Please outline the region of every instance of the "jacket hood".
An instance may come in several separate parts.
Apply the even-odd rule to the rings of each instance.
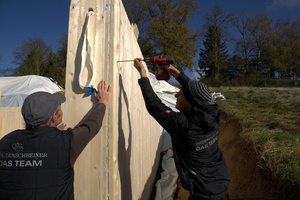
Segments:
[[[182,113],[184,114],[188,117],[191,122],[197,126],[201,127],[201,128],[209,130],[214,127],[221,122],[221,115],[219,111],[218,110],[218,105],[216,104],[214,105],[213,105],[202,107],[194,107],[188,112]]]

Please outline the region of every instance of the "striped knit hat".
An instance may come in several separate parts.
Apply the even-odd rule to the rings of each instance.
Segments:
[[[210,105],[210,103],[212,99],[211,93],[207,85],[199,81],[194,81],[190,80],[182,86],[182,90],[186,98],[191,105],[192,107],[201,106],[205,106]]]

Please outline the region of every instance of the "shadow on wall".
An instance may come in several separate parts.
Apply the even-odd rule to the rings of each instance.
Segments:
[[[118,117],[119,123],[119,127],[118,131],[119,135],[118,142],[118,158],[119,170],[121,186],[121,199],[132,199],[132,188],[131,175],[130,162],[132,143],[132,132],[130,115],[129,108],[128,98],[125,92],[121,75],[119,75],[119,109],[118,107],[119,113]],[[151,173],[147,180],[145,184],[144,189],[139,199],[149,199],[151,194],[152,188],[154,184],[160,157],[160,148],[158,143],[154,165],[152,167]],[[122,95],[125,101],[125,105],[127,109],[127,113],[123,113],[126,115],[127,114],[129,126],[128,148],[126,150],[125,143],[126,145],[124,132],[122,128],[122,115],[123,117],[122,108],[123,104],[122,103]],[[140,169],[142,169],[142,165]]]
[[[119,132],[118,139],[118,161],[120,178],[121,188],[121,199],[132,199],[132,185],[131,181],[130,160],[131,155],[132,139],[132,132],[130,116],[128,98],[123,85],[122,77],[123,76],[119,75],[119,106],[118,111],[119,109],[118,122],[119,122],[118,129],[118,134]],[[124,105],[122,103],[122,97],[123,95],[125,101],[125,105],[127,109],[127,114],[129,126],[128,148],[126,150],[125,143],[125,137],[124,132],[122,128],[122,118],[123,114],[122,112],[122,108]],[[125,112],[124,115],[126,114]]]
[[[153,197],[150,195],[155,195],[156,193],[156,188],[154,184],[155,184],[154,182],[156,177],[159,164],[161,152],[160,151],[159,145],[158,145],[155,158],[155,161],[152,167],[151,173],[147,180],[147,182],[145,184],[144,189],[142,193],[140,198],[138,198],[142,200],[145,199],[150,199],[155,198],[155,196]]]

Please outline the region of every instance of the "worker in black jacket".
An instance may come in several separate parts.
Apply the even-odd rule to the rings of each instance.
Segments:
[[[174,66],[170,65],[158,66],[165,69],[173,75],[182,86],[182,90],[174,96],[177,98],[176,107],[181,112],[174,112],[168,107],[164,105],[154,92],[147,77],[145,69],[139,57],[134,60],[134,65],[142,77],[138,81],[141,88],[145,103],[148,111],[171,136],[176,167],[181,181],[184,188],[190,192],[189,200],[201,200],[212,199],[225,200],[229,199],[228,193],[229,175],[227,166],[221,150],[218,145],[218,133],[221,120],[221,116],[218,110],[218,105],[211,103],[212,99],[210,91],[206,85],[199,81],[191,81],[184,73],[180,73]]]

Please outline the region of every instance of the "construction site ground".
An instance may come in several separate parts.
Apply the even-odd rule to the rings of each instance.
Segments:
[[[230,199],[251,200],[283,200],[300,199],[300,188],[290,187],[285,184],[280,184],[279,181],[272,178],[271,174],[263,170],[259,165],[258,154],[253,147],[250,147],[241,143],[240,137],[241,128],[237,121],[223,114],[223,119],[219,134],[219,145],[223,152],[228,166],[231,180],[228,191],[229,193]],[[179,180],[178,188],[174,198],[177,200],[188,200],[189,192],[183,189]]]

